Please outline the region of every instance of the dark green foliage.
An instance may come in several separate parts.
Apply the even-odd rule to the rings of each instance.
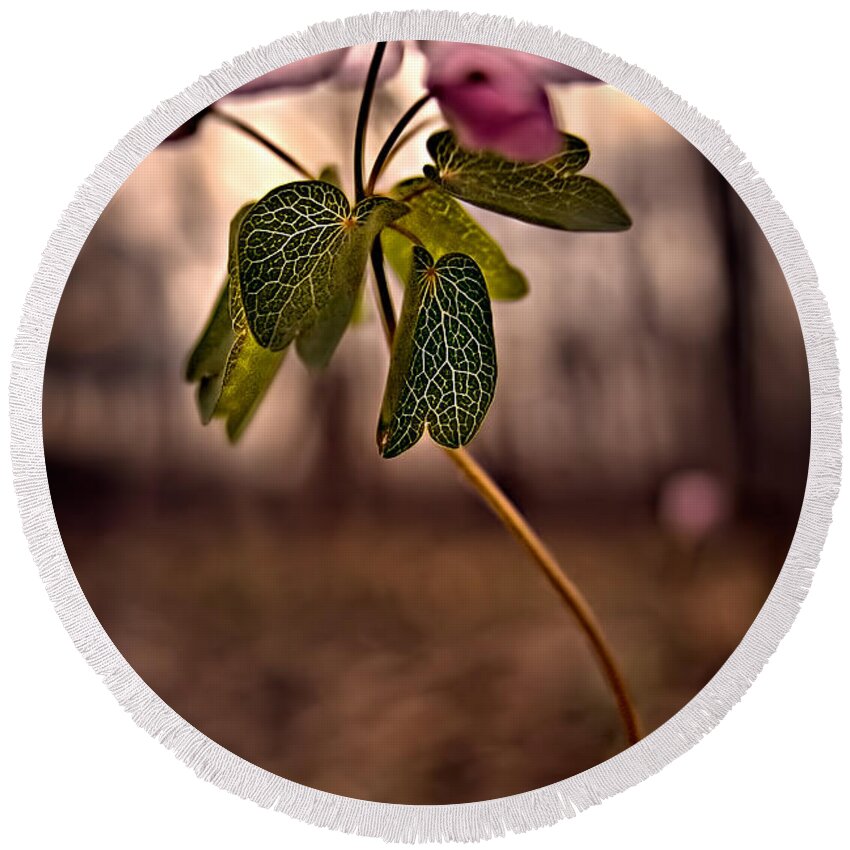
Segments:
[[[471,152],[459,147],[451,131],[442,131],[430,136],[427,147],[436,165],[424,166],[424,175],[450,194],[471,204],[540,226],[569,231],[620,231],[630,228],[631,219],[612,192],[594,179],[576,173],[585,167],[591,157],[586,143],[577,137],[564,134],[564,148],[558,155],[539,163],[514,162],[491,153]]]
[[[497,370],[490,301],[484,277],[475,261],[461,253],[446,254],[435,262],[428,251],[416,245],[399,322],[393,344],[390,368],[380,415],[377,438],[380,453],[387,458],[397,456],[414,445],[426,429],[433,440],[444,447],[456,448],[469,442],[481,425],[494,396]]]

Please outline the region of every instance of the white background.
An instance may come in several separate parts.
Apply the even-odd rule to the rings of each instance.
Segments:
[[[4,543],[0,615],[2,767],[0,771],[0,843],[9,848],[64,846],[92,848],[312,846],[319,848],[377,847],[379,842],[318,830],[242,801],[202,782],[127,717],[73,647],[48,601],[20,532],[6,449],[0,453],[0,526]],[[157,103],[229,57],[313,23],[349,14],[408,6],[384,0],[220,3],[149,0],[137,4],[87,1],[70,3],[16,3],[4,13],[2,40],[2,308],[0,312],[2,384],[8,387],[8,363],[22,302],[45,242],[74,191],[112,145]],[[645,68],[726,128],[757,166],[802,234],[830,303],[845,364],[850,360],[849,217],[846,22],[835,18],[841,5],[825,0],[794,4],[729,2],[694,3],[653,0],[568,3],[440,0],[416,5],[515,15],[577,35]],[[506,839],[513,848],[643,848],[846,847],[850,757],[848,662],[850,506],[844,494],[809,598],[789,635],[745,699],[708,738],[657,776],[573,820],[539,832]],[[7,397],[3,390],[2,443],[8,446]]]

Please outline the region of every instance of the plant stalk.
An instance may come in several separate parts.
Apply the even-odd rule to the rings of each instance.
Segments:
[[[370,111],[381,63],[387,46],[386,42],[377,42],[368,71],[356,123],[354,145],[354,166],[355,200],[359,202],[365,197],[365,189],[363,173],[363,162],[366,132]]]
[[[370,254],[375,283],[375,289],[387,345],[391,349],[396,327],[396,314],[386,276],[383,251],[379,235],[374,239]]]
[[[388,136],[376,157],[365,190],[367,194],[372,194],[385,165],[388,161],[399,138],[416,115],[431,100],[431,93],[426,93],[413,103],[409,109],[404,113]]]
[[[422,119],[411,126],[399,139],[386,158],[383,164],[383,169],[385,169],[406,145],[414,139],[423,130],[429,125],[439,122],[440,115],[434,115]]]
[[[545,575],[575,616],[590,643],[598,662],[614,696],[629,744],[637,743],[642,736],[640,719],[612,650],[590,605],[577,587],[564,573],[553,555],[516,507],[488,474],[465,449],[453,449],[443,448],[444,452],[461,471],[475,490],[542,569]]]
[[[308,180],[317,179],[305,167],[292,156],[255,129],[234,116],[222,111],[214,105],[210,110],[210,114],[214,115],[221,121],[239,130],[265,147]]]
[[[409,230],[394,222],[386,225],[386,228],[394,231],[405,237],[407,239],[412,243],[421,247],[425,247],[421,239]]]

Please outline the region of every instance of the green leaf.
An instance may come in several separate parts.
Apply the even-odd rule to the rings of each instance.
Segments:
[[[239,292],[236,241],[240,223],[254,204],[248,204],[241,208],[231,223],[228,273],[211,316],[188,360],[186,375],[187,380],[198,383],[197,401],[202,421],[206,425],[214,418],[225,418],[227,434],[232,442],[237,441],[250,421],[282,363],[285,352],[263,349],[253,338],[248,328]]]
[[[564,148],[558,155],[538,163],[513,162],[491,153],[466,151],[458,145],[451,131],[442,131],[430,136],[427,146],[435,164],[424,166],[425,176],[454,196],[477,206],[537,225],[568,231],[621,231],[631,227],[631,219],[613,193],[602,184],[589,177],[576,174],[589,162],[589,152],[585,141],[564,133]]]
[[[365,290],[361,289],[356,300],[350,322],[350,326],[357,326],[365,323],[371,318],[372,313],[365,297]]]
[[[313,323],[297,337],[296,347],[301,360],[311,369],[322,369],[327,366],[346,329],[353,320],[356,305],[361,291],[360,282],[350,279],[347,285],[340,289],[321,310]]]
[[[455,199],[435,186],[431,181],[418,176],[401,182],[392,191],[392,196],[408,204],[410,211],[399,221],[399,225],[417,237],[432,255],[439,256],[447,253],[462,252],[472,257],[481,269],[491,298],[499,300],[517,300],[528,292],[528,284],[522,272],[510,264],[498,244]],[[407,280],[411,268],[413,243],[403,235],[389,228],[380,237],[388,260],[401,280]]]
[[[185,372],[186,380],[192,382],[201,380],[206,376],[220,373],[224,368],[228,354],[235,339],[235,335],[230,317],[229,296],[229,277],[227,277],[212,312],[189,357]]]
[[[363,278],[371,242],[383,226],[407,212],[406,205],[390,198],[375,196],[361,201],[352,210],[343,192],[331,184],[319,181],[300,181],[277,187],[255,204],[242,221],[238,237],[238,263],[241,297],[250,331],[262,347],[280,351],[301,335],[307,336],[298,351],[310,365],[320,366],[327,362],[350,318]]]
[[[413,446],[421,437],[426,427],[433,441],[446,447],[457,448],[471,440],[481,425],[494,396],[497,371],[495,345],[489,296],[482,272],[473,259],[461,253],[445,254],[435,263],[428,250],[414,246],[412,267],[393,344],[390,367],[378,425],[377,440],[380,453],[385,458],[397,456]]]
[[[284,359],[287,350],[274,351],[260,347],[248,331],[237,336],[231,349],[223,373],[199,386],[199,400],[208,394],[210,399],[216,398],[212,416],[226,419],[226,431],[231,441],[236,442],[241,436],[264,397]]]

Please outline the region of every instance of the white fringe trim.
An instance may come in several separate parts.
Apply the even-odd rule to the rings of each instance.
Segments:
[[[201,777],[230,792],[309,823],[397,842],[478,840],[553,824],[649,777],[698,742],[743,695],[790,626],[807,593],[829,525],[840,478],[840,399],[834,331],[810,261],[799,235],[764,182],[718,124],[706,118],[643,71],[584,42],[545,28],[500,17],[421,11],[360,16],[316,26],[240,56],[163,103],[121,140],[78,191],[51,237],[26,302],[13,355],[10,402],[13,468],[24,530],[52,602],[77,647],[136,722],[170,749]],[[695,145],[721,172],[746,203],[766,235],[782,267],[799,312],[808,357],[812,408],[809,476],[798,528],[779,578],[744,640],[703,690],[687,706],[636,746],[589,770],[545,788],[505,798],[469,804],[438,806],[389,805],[347,798],[311,789],[267,772],[222,748],[183,720],[148,687],[117,651],[84,597],[65,552],[56,523],[45,470],[41,416],[43,372],[51,327],[68,274],[87,236],[109,200],[136,167],[166,135],[205,106],[257,76],[293,60],[353,44],[395,39],[444,39],[498,45],[550,57],[591,73],[645,104]]]

